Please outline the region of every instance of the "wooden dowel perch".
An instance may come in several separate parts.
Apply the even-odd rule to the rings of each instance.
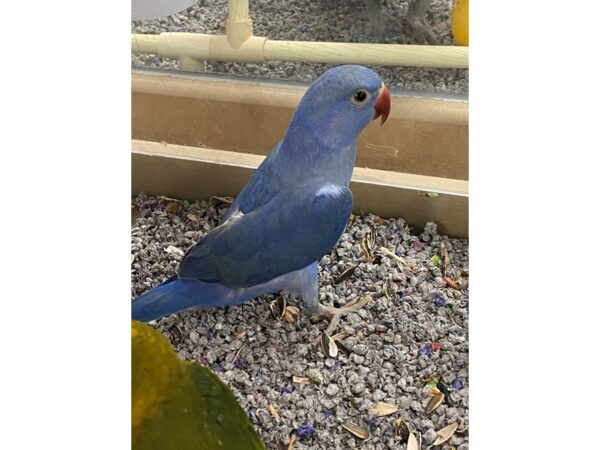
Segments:
[[[213,35],[193,33],[162,33],[158,35],[132,34],[132,53],[155,54],[176,59],[186,56],[198,60],[207,60],[237,62],[296,61],[348,64],[360,64],[390,66],[405,66],[451,68],[468,68],[468,47],[386,44],[346,43],[269,40],[263,37],[250,36],[235,48],[224,35]]]

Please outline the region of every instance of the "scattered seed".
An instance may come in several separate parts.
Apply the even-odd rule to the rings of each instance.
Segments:
[[[325,332],[321,336],[321,345],[323,350],[326,355],[332,358],[337,357],[338,353],[338,348],[335,341]]]
[[[353,273],[359,265],[360,264],[356,264],[356,265],[351,266],[346,269],[335,279],[333,283],[337,284],[343,281],[352,275]]]
[[[435,386],[431,387],[432,392],[431,393],[432,396],[438,395],[441,391],[436,387]]]
[[[431,446],[436,446],[441,444],[445,442],[450,439],[457,429],[458,427],[458,421],[451,424],[436,432],[438,436],[437,438]]]
[[[428,403],[425,409],[425,413],[430,414],[434,411],[443,403],[445,396],[442,392],[438,394],[433,396]]]
[[[367,262],[370,262],[371,260],[371,255],[368,248],[366,241],[367,240],[363,238],[360,243],[360,247],[363,253],[364,257]]]
[[[352,352],[347,346],[340,341],[336,341],[336,344],[339,350],[343,351],[346,355],[350,355]]]
[[[280,295],[280,296],[269,304],[269,307],[272,313],[275,320],[282,320],[285,316],[287,305],[287,301],[284,296]]]
[[[294,323],[298,319],[300,311],[298,307],[292,306],[288,306],[285,308],[284,315],[284,319],[289,323]]]
[[[410,432],[408,437],[407,450],[420,450],[420,446],[418,441],[414,434]]]
[[[186,216],[189,220],[195,223],[197,223],[199,222],[199,218],[195,215],[191,213],[186,214]]]
[[[167,253],[172,254],[174,253],[179,255],[182,256],[185,254],[182,250],[174,246],[170,245],[165,249],[166,254]]]
[[[450,392],[448,386],[440,379],[437,384],[437,386],[442,393],[447,397],[445,398],[448,404],[450,404],[452,403],[450,399]]]
[[[368,428],[357,425],[349,421],[347,421],[341,426],[360,439],[364,440],[368,438],[369,438],[369,432]]]
[[[396,433],[401,439],[401,443],[402,443],[408,440],[410,434],[410,430],[408,425],[406,421],[404,419],[400,418],[394,421],[396,428]]]
[[[271,404],[269,404],[267,408],[271,415],[279,421],[280,419],[280,417],[275,407]]]
[[[392,404],[381,402],[379,402],[373,406],[371,412],[374,417],[380,417],[387,416],[393,414],[398,411],[398,407]]]
[[[169,332],[172,340],[175,345],[179,344],[183,339],[183,334],[180,328],[176,325],[172,325],[169,329]]]

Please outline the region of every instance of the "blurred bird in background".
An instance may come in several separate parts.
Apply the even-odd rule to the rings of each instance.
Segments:
[[[400,31],[395,34],[404,33],[412,43],[418,44],[439,45],[439,40],[426,19],[426,15],[434,0],[407,0],[408,7],[406,16],[400,20]],[[132,20],[152,20],[180,12],[192,6],[198,0],[132,0]],[[382,0],[364,0],[367,17],[369,22],[372,36],[376,39],[382,40],[388,31],[390,21],[384,12]],[[468,45],[468,0],[454,0],[451,11],[452,33],[456,42],[460,45]],[[392,23],[398,24],[397,20]]]

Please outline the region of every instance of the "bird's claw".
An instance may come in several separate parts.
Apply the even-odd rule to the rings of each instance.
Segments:
[[[320,312],[316,315],[311,316],[311,321],[315,322],[320,320],[329,319],[329,324],[325,332],[326,333],[331,336],[339,324],[341,317],[353,312],[357,311],[367,305],[372,299],[372,295],[366,295],[354,299],[344,306],[339,308],[323,305],[319,305]]]
[[[430,26],[426,23],[426,19],[425,17],[432,0],[413,0],[409,3],[408,12],[405,21],[405,29],[407,34],[411,35],[416,43],[420,44],[439,45],[439,42]]]
[[[408,17],[406,20],[406,24],[405,28],[408,34],[409,34],[413,37],[414,41],[420,44],[439,45],[439,40],[437,39],[429,25],[420,17]]]

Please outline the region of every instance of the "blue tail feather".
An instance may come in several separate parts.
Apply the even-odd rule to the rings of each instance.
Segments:
[[[132,305],[132,319],[147,322],[187,308],[193,305],[194,300],[202,292],[194,288],[195,281],[183,280],[174,279],[165,283],[142,294],[133,300]]]
[[[272,282],[248,288],[231,288],[215,282],[205,282],[194,280],[175,279],[167,281],[163,284],[140,295],[132,301],[132,319],[147,322],[185,309],[194,306],[208,306],[221,307],[229,305],[238,305],[265,293],[272,292],[281,289],[280,282]]]

